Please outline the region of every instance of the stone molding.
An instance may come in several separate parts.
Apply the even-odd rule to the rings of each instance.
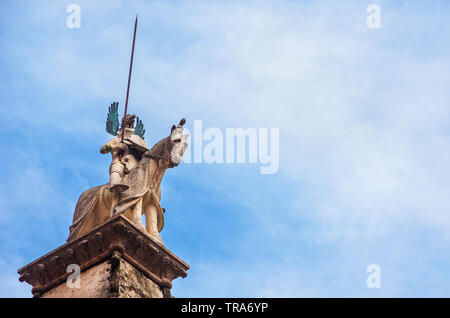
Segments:
[[[67,243],[59,247],[18,270],[20,282],[26,282],[32,286],[32,294],[36,297],[48,291],[67,279],[70,274],[66,272],[67,266],[74,263],[80,266],[81,272],[111,257],[114,252],[118,252],[125,259],[162,288],[171,290],[173,280],[179,277],[186,277],[189,266],[152,237],[144,230],[137,227],[122,215],[118,214],[99,226],[75,240]]]

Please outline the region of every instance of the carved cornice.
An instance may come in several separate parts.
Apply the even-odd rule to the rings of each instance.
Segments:
[[[66,272],[67,266],[71,264],[78,264],[82,271],[111,257],[114,251],[119,251],[121,256],[163,288],[171,288],[173,280],[179,277],[186,277],[189,266],[171,252],[142,229],[138,228],[125,217],[120,214],[113,217],[103,224],[73,241],[67,243],[18,270],[20,276],[19,281],[24,281],[33,286],[32,294],[42,294],[66,280],[71,273]]]

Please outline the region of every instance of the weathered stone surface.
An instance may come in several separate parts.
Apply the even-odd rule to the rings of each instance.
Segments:
[[[82,273],[79,278],[80,282],[80,288],[72,288],[64,281],[54,288],[42,294],[41,298],[164,298],[163,289],[131,264],[122,258],[119,255],[112,258],[88,269]],[[111,263],[117,262],[112,270]]]
[[[164,298],[162,288],[157,285],[157,284],[147,277],[128,262],[124,260],[120,260],[120,265],[118,269],[119,287],[118,298]]]
[[[20,276],[19,280],[24,281],[33,286],[32,292],[35,297],[65,297],[69,295],[76,297],[97,297],[97,295],[103,295],[106,269],[100,265],[108,261],[111,267],[109,276],[110,290],[108,297],[162,297],[170,297],[170,291],[173,280],[179,277],[186,277],[189,266],[176,256],[144,230],[137,227],[123,215],[119,214],[113,217],[103,224],[75,240],[67,243],[18,270]],[[71,273],[66,272],[69,264],[75,264],[80,267],[82,276],[93,281],[93,284],[101,284],[97,287],[85,286],[89,290],[83,291],[66,291],[63,286]]]
[[[110,294],[110,271],[111,267],[109,262],[104,262],[92,267],[81,273],[79,278],[80,282],[80,288],[69,288],[65,281],[56,287],[41,295],[42,298],[108,298]]]

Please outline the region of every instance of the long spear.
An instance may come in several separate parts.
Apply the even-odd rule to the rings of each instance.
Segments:
[[[138,19],[138,15],[136,15],[135,23],[134,27],[134,31],[132,47],[130,63],[128,81],[126,97],[125,106],[124,116],[122,120],[122,127],[121,142],[123,142],[124,136],[124,131],[125,129],[124,124],[127,113],[128,101],[130,85],[131,76],[132,70],[134,53],[135,43],[136,32]]]

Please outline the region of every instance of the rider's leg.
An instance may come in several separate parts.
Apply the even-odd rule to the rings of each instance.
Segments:
[[[135,205],[132,212],[133,214],[133,222],[140,227],[144,228],[144,225],[142,221],[142,209],[143,201],[141,198]]]
[[[149,234],[156,239],[162,243],[162,240],[159,234],[157,223],[157,210],[155,205],[154,204],[150,204],[147,211],[146,216],[146,229]]]

